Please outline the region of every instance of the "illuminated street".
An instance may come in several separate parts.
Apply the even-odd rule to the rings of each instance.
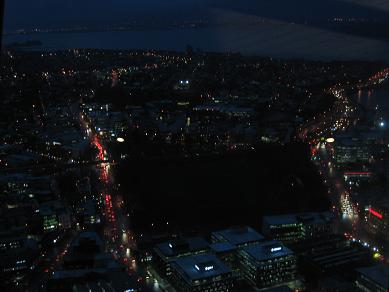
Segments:
[[[360,215],[362,210],[360,210],[358,201],[353,196],[352,186],[346,185],[345,179],[337,169],[336,163],[333,158],[334,151],[333,146],[334,139],[331,138],[326,141],[321,137],[333,137],[337,132],[341,132],[352,126],[352,121],[357,118],[353,114],[355,108],[351,103],[350,99],[344,94],[345,89],[336,89],[334,88],[329,90],[338,100],[335,104],[331,113],[325,113],[321,116],[315,119],[303,128],[300,137],[304,139],[309,136],[311,140],[310,144],[311,148],[312,159],[316,164],[323,179],[328,188],[328,193],[333,204],[333,211],[340,216],[344,222],[339,225],[340,230],[348,237],[356,241],[362,242],[366,246],[370,247],[375,253],[380,249],[371,244],[364,233],[361,229]],[[369,88],[380,84],[389,78],[389,68],[377,73],[365,82],[357,85],[349,86],[352,91],[356,88]],[[373,215],[383,218],[382,215],[378,214],[374,210]],[[363,235],[364,240],[359,239]]]
[[[382,1],[361,0],[275,1],[263,0],[215,1],[148,1],[0,0],[0,88],[1,92],[0,141],[0,292],[163,292],[350,291],[361,292],[389,291],[389,6]]]

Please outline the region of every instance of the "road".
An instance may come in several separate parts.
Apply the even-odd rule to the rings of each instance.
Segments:
[[[107,162],[96,165],[96,169],[99,175],[99,187],[104,204],[103,214],[105,218],[104,236],[108,251],[119,261],[126,266],[129,274],[135,276],[144,291],[161,291],[156,280],[149,280],[149,274],[147,269],[137,263],[136,259],[133,255],[133,251],[136,250],[136,243],[134,234],[130,227],[130,218],[126,211],[127,210],[122,196],[118,191],[112,171],[112,163]],[[103,141],[99,137],[88,120],[80,113],[81,123],[92,144],[95,146],[98,151],[96,155],[96,161],[110,161],[109,149],[105,146]]]
[[[333,159],[333,155],[332,141],[327,142],[327,138],[331,138],[338,133],[344,131],[354,124],[355,120],[359,118],[355,116],[356,110],[351,100],[346,94],[346,92],[360,90],[364,88],[371,88],[385,82],[389,77],[389,69],[387,68],[375,74],[363,82],[361,80],[358,84],[337,85],[327,90],[337,98],[333,106],[329,111],[325,112],[309,121],[300,128],[297,135],[300,139],[309,143],[311,148],[311,158],[317,166],[325,184],[327,185],[330,198],[332,205],[332,209],[339,217],[338,231],[344,232],[345,236],[353,240],[358,241],[376,252],[379,249],[367,241],[364,235],[365,240],[360,239],[361,234],[359,216],[360,216],[359,203],[353,200],[351,187],[346,184],[342,174],[337,171],[336,164]]]

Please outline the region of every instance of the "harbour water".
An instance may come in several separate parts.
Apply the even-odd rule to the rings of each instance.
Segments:
[[[36,33],[8,35],[4,36],[4,44],[29,41],[41,41],[43,45],[32,48],[42,50],[57,50],[77,48],[122,49],[148,49],[182,51],[189,45],[196,49],[200,49],[204,51],[229,52],[239,52],[245,55],[253,55],[289,59],[305,59],[329,61],[334,60],[380,60],[389,62],[389,40],[382,40],[346,34],[329,30],[283,22],[270,21],[253,25],[247,24],[194,28],[176,28],[160,30],[154,29],[119,31],[91,32]]]

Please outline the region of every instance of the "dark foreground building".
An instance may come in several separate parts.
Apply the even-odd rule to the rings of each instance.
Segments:
[[[385,292],[389,291],[389,265],[377,265],[377,266],[361,268],[357,270],[358,276],[356,282],[357,287],[363,291],[370,292]]]
[[[307,240],[323,237],[333,233],[333,225],[334,217],[332,213],[328,212],[317,213],[311,212],[309,213],[302,213],[270,216],[266,216],[263,218],[262,233],[268,238],[281,241],[284,243],[295,243]]]

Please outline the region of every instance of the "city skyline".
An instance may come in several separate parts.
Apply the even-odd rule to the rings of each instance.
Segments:
[[[0,53],[0,291],[41,292],[75,291],[154,292],[354,291],[368,292],[389,291],[389,5],[381,0],[334,0],[322,1],[211,0],[81,1],[16,0],[6,3],[4,45]]]

